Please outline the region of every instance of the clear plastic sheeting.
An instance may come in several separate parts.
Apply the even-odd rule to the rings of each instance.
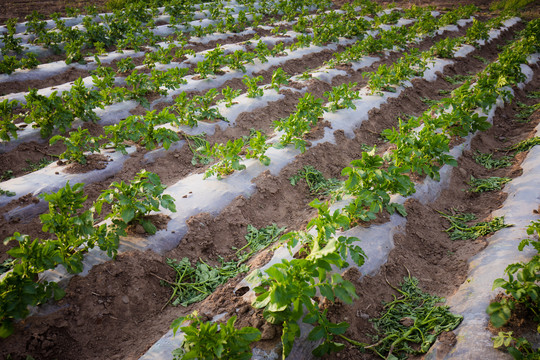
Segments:
[[[16,200],[25,195],[30,194],[36,196],[43,193],[50,193],[58,191],[61,188],[69,181],[73,184],[80,182],[87,184],[103,180],[117,173],[122,167],[124,163],[129,157],[129,154],[135,152],[135,147],[131,147],[127,149],[128,155],[123,155],[118,152],[109,153],[105,151],[102,154],[110,157],[110,160],[105,168],[100,170],[96,170],[86,173],[78,173],[72,174],[65,172],[66,166],[61,166],[53,163],[42,169],[23,176],[12,179],[2,182],[2,188],[17,193],[12,197],[0,196],[0,207],[7,205],[10,201]]]

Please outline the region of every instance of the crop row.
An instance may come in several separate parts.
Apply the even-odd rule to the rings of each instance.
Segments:
[[[424,125],[420,132],[411,132],[420,122],[414,120],[400,126],[399,130],[388,131],[385,135],[398,146],[389,159],[385,159],[371,152],[364,152],[361,159],[356,160],[341,173],[348,178],[339,193],[351,196],[352,200],[343,210],[329,211],[330,204],[315,200],[312,204],[318,211],[319,215],[308,224],[307,229],[315,232],[290,232],[282,237],[291,252],[300,244],[304,256],[276,264],[265,270],[265,274],[259,274],[260,285],[253,290],[258,294],[252,305],[256,308],[264,309],[263,315],[269,323],[283,325],[283,359],[287,356],[300,332],[300,321],[315,325],[308,336],[309,340],[323,342],[313,351],[317,356],[340,350],[344,345],[339,342],[344,340],[362,348],[368,346],[343,336],[349,324],[344,322],[337,324],[331,323],[326,317],[327,312],[321,310],[318,294],[332,303],[336,298],[345,303],[351,303],[356,296],[354,286],[332,270],[333,266],[340,269],[348,267],[351,258],[358,266],[364,262],[363,251],[357,246],[359,239],[335,235],[339,229],[345,229],[359,220],[369,220],[384,209],[390,212],[400,210],[400,206],[390,201],[392,193],[407,196],[415,191],[409,174],[426,174],[436,180],[441,166],[445,164],[455,164],[455,160],[447,154],[449,141],[454,136],[463,136],[489,127],[485,116],[480,115],[477,109],[488,111],[500,98],[507,102],[513,98],[507,87],[516,85],[527,79],[520,66],[527,63],[528,55],[538,51],[538,28],[540,24],[537,20],[529,23],[518,40],[506,46],[499,56],[498,61],[487,66],[485,70],[478,74],[476,84],[466,83],[454,91],[451,96],[422,114],[420,118]],[[203,328],[202,322],[197,318],[191,325],[182,327],[187,334],[184,346],[188,354],[203,358],[207,349],[193,335]],[[180,328],[183,318],[173,323],[174,330]],[[243,331],[257,335],[257,331],[248,329]],[[192,321],[196,314],[187,319]]]
[[[117,10],[113,13],[99,16],[95,11],[82,19],[82,25],[66,26],[65,21],[57,16],[52,17],[56,26],[52,29],[47,29],[47,24],[36,12],[29,17],[25,25],[27,36],[35,44],[41,45],[54,54],[66,53],[66,64],[84,61],[83,49],[92,49],[100,55],[110,48],[139,50],[148,45],[154,46],[167,36],[171,42],[177,38],[182,40],[187,30],[195,36],[229,31],[236,33],[250,26],[257,27],[263,18],[282,13],[284,19],[291,19],[308,9],[312,3],[306,2],[298,3],[283,1],[274,3],[265,1],[260,4],[254,1],[246,1],[246,6],[239,6],[248,10],[233,11],[222,2],[212,3],[207,12],[202,12],[204,6],[199,4],[199,14],[207,15],[208,19],[195,20],[195,9],[194,4],[181,1],[168,1],[163,11],[170,16],[160,16],[161,20],[167,19],[170,24],[156,27],[153,19],[158,13],[158,9],[149,7],[144,3],[135,3],[122,10]],[[18,68],[32,68],[38,65],[39,61],[34,53],[28,52],[21,60],[7,54],[14,53],[19,55],[23,53],[22,39],[14,36],[17,30],[15,18],[7,22],[7,31],[2,34],[3,46],[2,51],[3,59],[0,63],[0,73],[10,73]],[[330,2],[317,2],[318,8],[324,10],[329,8]]]
[[[176,212],[174,200],[170,195],[162,194],[165,188],[156,174],[141,170],[129,184],[113,182],[98,198],[91,206],[90,210],[82,211],[88,205],[83,191],[84,183],[79,183],[72,186],[68,183],[56,193],[45,194],[41,196],[48,204],[49,212],[40,215],[42,230],[53,235],[48,239],[32,239],[27,235],[22,235],[17,232],[12,236],[7,238],[4,243],[14,241],[18,244],[7,252],[13,259],[12,270],[2,275],[0,283],[1,302],[0,307],[0,337],[5,338],[13,332],[13,321],[25,318],[29,313],[28,306],[36,306],[47,301],[54,295],[54,299],[58,300],[63,297],[64,292],[55,281],[47,281],[39,278],[42,273],[61,265],[71,274],[83,272],[83,257],[88,250],[98,247],[110,257],[116,256],[121,236],[125,236],[129,224],[140,224],[149,234],[154,234],[157,229],[145,216],[152,211],[158,211],[160,207]],[[107,222],[98,224],[94,218],[95,214],[100,215],[104,204],[110,205],[112,211],[106,215]]]
[[[60,97],[54,92],[47,97],[39,94],[33,89],[25,98],[24,108],[28,113],[24,118],[25,123],[33,123],[33,127],[40,127],[41,134],[45,137],[50,135],[55,127],[63,132],[70,128],[71,122],[76,118],[86,121],[97,119],[92,109],[131,99],[137,100],[148,107],[146,96],[153,94],[167,95],[168,90],[177,89],[186,82],[182,77],[187,73],[187,69],[174,67],[165,71],[155,69],[155,63],[159,61],[164,64],[170,63],[173,57],[171,52],[174,48],[170,47],[157,53],[157,57],[146,63],[147,67],[151,69],[151,74],[145,74],[136,69],[129,58],[119,61],[119,72],[132,72],[125,79],[126,87],[113,87],[116,80],[112,68],[101,66],[97,57],[96,59],[98,66],[92,77],[94,89],[86,88],[80,79],[72,87],[70,91],[64,91]],[[203,80],[209,75],[221,71],[222,66],[245,71],[245,65],[253,62],[256,58],[262,63],[267,62],[267,57],[282,54],[285,49],[283,43],[279,43],[270,48],[260,40],[252,51],[246,52],[239,50],[226,56],[219,46],[213,50],[206,52],[204,60],[198,61],[196,71]],[[13,113],[18,105],[18,101],[9,101],[5,99],[1,106],[4,127],[0,138],[9,142],[11,137],[17,137],[17,128],[13,122],[20,116]],[[300,40],[290,46],[291,50],[311,45],[309,41]],[[176,51],[176,56],[180,57],[191,52],[183,48]],[[52,109],[56,109],[57,114],[50,113]]]
[[[215,91],[210,91],[203,96],[197,96],[192,99],[188,100],[183,92],[176,100],[176,104],[169,108],[166,108],[158,114],[150,112],[143,118],[139,116],[129,117],[117,125],[105,129],[111,136],[111,143],[116,147],[124,151],[123,140],[130,140],[138,142],[150,149],[161,143],[167,148],[173,142],[178,140],[178,136],[172,129],[159,128],[154,130],[154,126],[173,121],[177,125],[195,126],[199,119],[218,119],[222,118],[217,109],[209,106],[214,100],[217,94]],[[74,161],[85,162],[83,152],[90,150],[97,151],[99,139],[88,136],[87,130],[80,129],[72,133],[69,138],[56,136],[50,142],[55,142],[62,139],[69,149],[61,157]],[[330,111],[345,107],[350,100],[358,96],[353,92],[348,91],[353,84],[337,87],[326,95],[330,101]],[[92,101],[90,96],[80,95],[87,92],[79,80],[72,89],[78,96],[73,96],[81,104],[79,113],[87,114],[86,118],[92,118],[93,114],[90,110]],[[254,97],[262,95],[262,89],[256,86],[257,78],[244,77],[244,81],[248,87],[248,97]],[[271,86],[279,89],[279,85],[289,82],[281,69],[277,69],[273,74]],[[211,149],[207,147],[199,157],[207,159],[212,158],[215,153],[231,153],[222,146]],[[265,161],[262,136],[259,132],[256,136],[257,140],[249,140],[253,145],[259,148],[258,152]],[[401,31],[401,44],[410,38],[425,22],[419,21],[419,26],[415,26],[408,32]],[[227,88],[222,91],[226,102],[230,105],[233,101],[233,96],[238,95],[238,91]],[[283,145],[293,140],[298,141],[299,147],[302,142],[301,137],[303,133],[293,135],[294,129],[283,139],[288,140]],[[307,94],[305,99],[300,102],[299,107],[309,108],[310,99]],[[283,121],[279,129],[295,127],[289,122]],[[382,35],[394,38],[396,33],[390,31],[382,33]],[[225,166],[226,170],[216,172],[222,174],[232,171],[231,166]],[[69,108],[62,112],[67,116],[75,111]],[[424,21],[432,25],[432,19],[428,18]],[[42,133],[46,129],[53,130],[49,126],[42,128]],[[48,106],[40,106],[41,109],[52,108]],[[233,158],[238,159],[238,150]],[[172,112],[181,115],[175,117]],[[62,127],[67,129],[68,123]],[[290,116],[289,120],[295,118]],[[442,24],[447,24],[444,20]],[[379,51],[384,49],[379,47]],[[309,125],[305,130],[309,130]]]
[[[106,191],[97,203],[92,206],[92,210],[77,216],[72,212],[82,207],[84,200],[80,185],[75,185],[73,189],[68,185],[55,194],[45,195],[45,200],[49,202],[50,212],[42,216],[44,230],[54,233],[58,237],[56,241],[43,241],[39,239],[32,241],[27,237],[16,233],[10,240],[19,240],[19,247],[10,251],[10,255],[17,258],[19,262],[12,272],[7,275],[3,284],[9,287],[9,291],[3,292],[11,300],[16,299],[22,289],[29,290],[27,295],[19,297],[19,301],[8,301],[13,305],[5,309],[3,316],[3,333],[7,334],[11,327],[12,320],[26,316],[28,305],[35,305],[50,297],[52,291],[58,296],[62,295],[60,289],[53,283],[42,282],[32,283],[38,273],[62,263],[71,272],[78,272],[82,269],[81,261],[83,252],[97,245],[113,255],[118,245],[118,238],[125,230],[126,224],[135,219],[141,221],[144,227],[151,232],[152,225],[140,217],[152,210],[158,210],[154,200],[154,207],[146,207],[144,212],[140,210],[136,214],[134,209],[124,206],[113,207],[113,212],[107,217],[113,219],[113,228],[102,225],[94,229],[93,211],[100,212],[102,201],[111,203],[114,191]],[[150,183],[141,181],[144,176],[140,175],[131,183],[147,190],[152,187]],[[62,226],[50,226],[46,223],[53,221],[53,214],[60,214],[58,222],[62,222]],[[160,200],[162,206],[171,209],[171,199]],[[334,95],[334,110],[340,108],[337,91]],[[128,185],[122,184],[112,184],[119,189]],[[118,190],[124,193],[132,193],[136,190]],[[162,187],[156,181],[152,181],[153,186]],[[35,284],[33,289],[29,283]]]

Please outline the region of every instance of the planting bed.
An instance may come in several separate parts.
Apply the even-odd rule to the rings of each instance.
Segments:
[[[251,344],[254,358],[280,358],[284,348],[290,359],[310,359],[315,348],[327,359],[379,359],[367,344],[383,344],[372,323],[396,296],[403,279],[416,278],[422,291],[448,299],[451,311],[465,317],[439,336],[427,358],[509,358],[509,354],[493,349],[485,309],[498,293],[491,286],[511,262],[528,261],[535,253],[516,251],[530,221],[538,220],[540,200],[538,145],[519,151],[509,147],[536,136],[540,120],[538,109],[540,24],[509,14],[495,14],[472,7],[438,8],[386,8],[366,0],[344,3],[305,1],[302,11],[282,1],[237,1],[209,3],[163,1],[152,10],[134,6],[129,13],[80,15],[41,23],[46,29],[60,29],[56,47],[45,41],[52,31],[32,31],[40,21],[0,26],[3,53],[0,84],[0,239],[13,237],[0,245],[0,359],[172,359],[185,334],[168,330],[176,318],[198,312],[202,320],[225,321],[236,315],[236,327],[258,328],[261,339]],[[473,213],[477,222],[502,218],[509,227],[465,239],[451,240],[449,215]],[[470,181],[492,177],[508,178],[501,190],[471,192]],[[190,266],[175,271],[169,258],[197,267],[204,277],[179,280]],[[176,298],[185,290],[172,290],[170,285],[182,281],[208,296]],[[129,208],[127,197],[114,198],[114,191],[136,184],[142,184]],[[492,160],[507,157],[507,166],[490,170],[476,160],[481,153]],[[256,229],[273,235],[258,249],[247,241]],[[114,38],[110,18],[133,19]],[[27,59],[32,52],[40,64],[35,68],[8,59]],[[532,324],[509,329],[528,338]],[[377,350],[384,358],[400,349],[397,345]],[[286,272],[305,267],[288,286]],[[320,192],[307,184],[325,178]],[[80,190],[87,198],[74,203]],[[274,289],[267,301],[261,294]],[[219,280],[209,291],[205,285]],[[410,317],[398,319],[405,326]]]

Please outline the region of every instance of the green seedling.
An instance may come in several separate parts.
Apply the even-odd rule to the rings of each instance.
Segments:
[[[532,360],[540,358],[540,349],[534,349],[529,341],[523,337],[517,338],[513,337],[513,331],[505,332],[500,331],[496,337],[492,338],[494,344],[494,348],[499,349],[505,349],[513,358],[517,360],[524,359],[528,359]]]
[[[222,89],[222,95],[223,95],[226,102],[226,107],[230,107],[233,105],[238,103],[233,101],[233,100],[241,94],[241,89],[237,89],[235,90],[230,87],[231,86],[226,86],[228,87]]]
[[[532,246],[536,251],[530,261],[511,264],[505,269],[505,273],[508,277],[508,280],[501,278],[496,279],[493,284],[493,289],[502,288],[508,296],[499,301],[492,302],[486,310],[490,316],[490,320],[495,327],[502,327],[507,323],[516,307],[517,303],[525,306],[533,316],[535,322],[540,323],[540,313],[539,309],[540,303],[540,242],[537,237],[540,233],[540,221],[532,221],[527,228],[527,234],[535,237],[522,240],[517,248],[520,252],[527,246]]]
[[[205,149],[208,143],[205,138],[206,134],[204,133],[197,135],[190,135],[185,133],[181,133],[187,142],[190,149],[193,154],[193,157],[191,162],[193,166],[198,164],[207,165],[212,161],[211,157],[205,155],[201,152],[198,151],[198,149]]]
[[[486,65],[490,64],[490,61],[483,57],[478,55],[473,55],[474,58],[480,61],[484,64]]]
[[[281,68],[277,68],[273,73],[271,81],[271,87],[277,92],[279,92],[279,89],[281,85],[287,85],[288,83],[288,74]]]
[[[9,141],[17,138],[17,131],[20,129],[15,125],[15,121],[19,116],[14,113],[14,109],[18,106],[19,102],[16,100],[10,101],[6,99],[0,102],[0,140]]]
[[[142,169],[129,184],[122,182],[113,182],[109,188],[101,193],[94,205],[96,212],[100,214],[104,203],[111,204],[111,212],[106,217],[121,228],[125,228],[129,223],[137,223],[141,224],[145,231],[150,234],[155,234],[157,230],[155,226],[145,216],[152,211],[159,211],[160,206],[173,212],[177,212],[173,197],[167,194],[163,195],[164,188],[158,175]]]
[[[69,137],[65,137],[60,135],[55,136],[50,139],[50,145],[54,145],[57,141],[62,141],[66,147],[66,149],[63,153],[59,155],[59,159],[65,159],[71,162],[76,162],[80,164],[86,164],[86,157],[85,152],[91,152],[89,153],[99,152],[100,145],[99,144],[100,137],[95,137],[91,136],[88,130],[79,128],[79,129],[70,133]]]
[[[242,81],[247,87],[247,97],[253,98],[260,97],[264,94],[263,89],[258,87],[257,84],[263,80],[263,76],[258,76],[253,78],[247,75],[245,75],[242,80]]]
[[[358,90],[353,90],[357,85],[357,83],[350,83],[348,84],[342,84],[342,85],[333,87],[332,92],[325,92],[324,95],[328,100],[327,108],[328,108],[330,112],[334,112],[340,109],[348,109],[346,108],[357,109],[353,102],[355,100],[360,99]]]
[[[420,100],[425,104],[431,107],[432,106],[437,106],[435,105],[439,104],[440,100],[436,100],[427,98],[421,98]]]
[[[184,333],[184,339],[180,348],[173,351],[174,360],[187,359],[216,359],[239,360],[249,360],[252,356],[250,345],[252,342],[260,340],[261,336],[260,331],[252,327],[245,327],[241,329],[236,329],[234,325],[236,321],[236,316],[231,317],[226,323],[220,323],[204,322],[196,311],[189,315],[177,319],[170,325],[175,335],[179,329]],[[185,323],[189,321],[189,325]]]

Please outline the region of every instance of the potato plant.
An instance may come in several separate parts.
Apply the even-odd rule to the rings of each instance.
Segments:
[[[176,213],[176,207],[174,203],[174,199],[168,194],[162,195],[165,188],[161,183],[159,176],[153,173],[143,170],[141,170],[129,184],[122,182],[113,182],[109,189],[102,192],[95,203],[94,207],[98,214],[101,214],[103,204],[107,203],[111,205],[111,212],[105,218],[112,219],[113,223],[123,228],[132,223],[136,223],[141,224],[145,231],[150,234],[155,234],[157,229],[153,223],[145,217],[152,211],[159,211],[160,206]]]

